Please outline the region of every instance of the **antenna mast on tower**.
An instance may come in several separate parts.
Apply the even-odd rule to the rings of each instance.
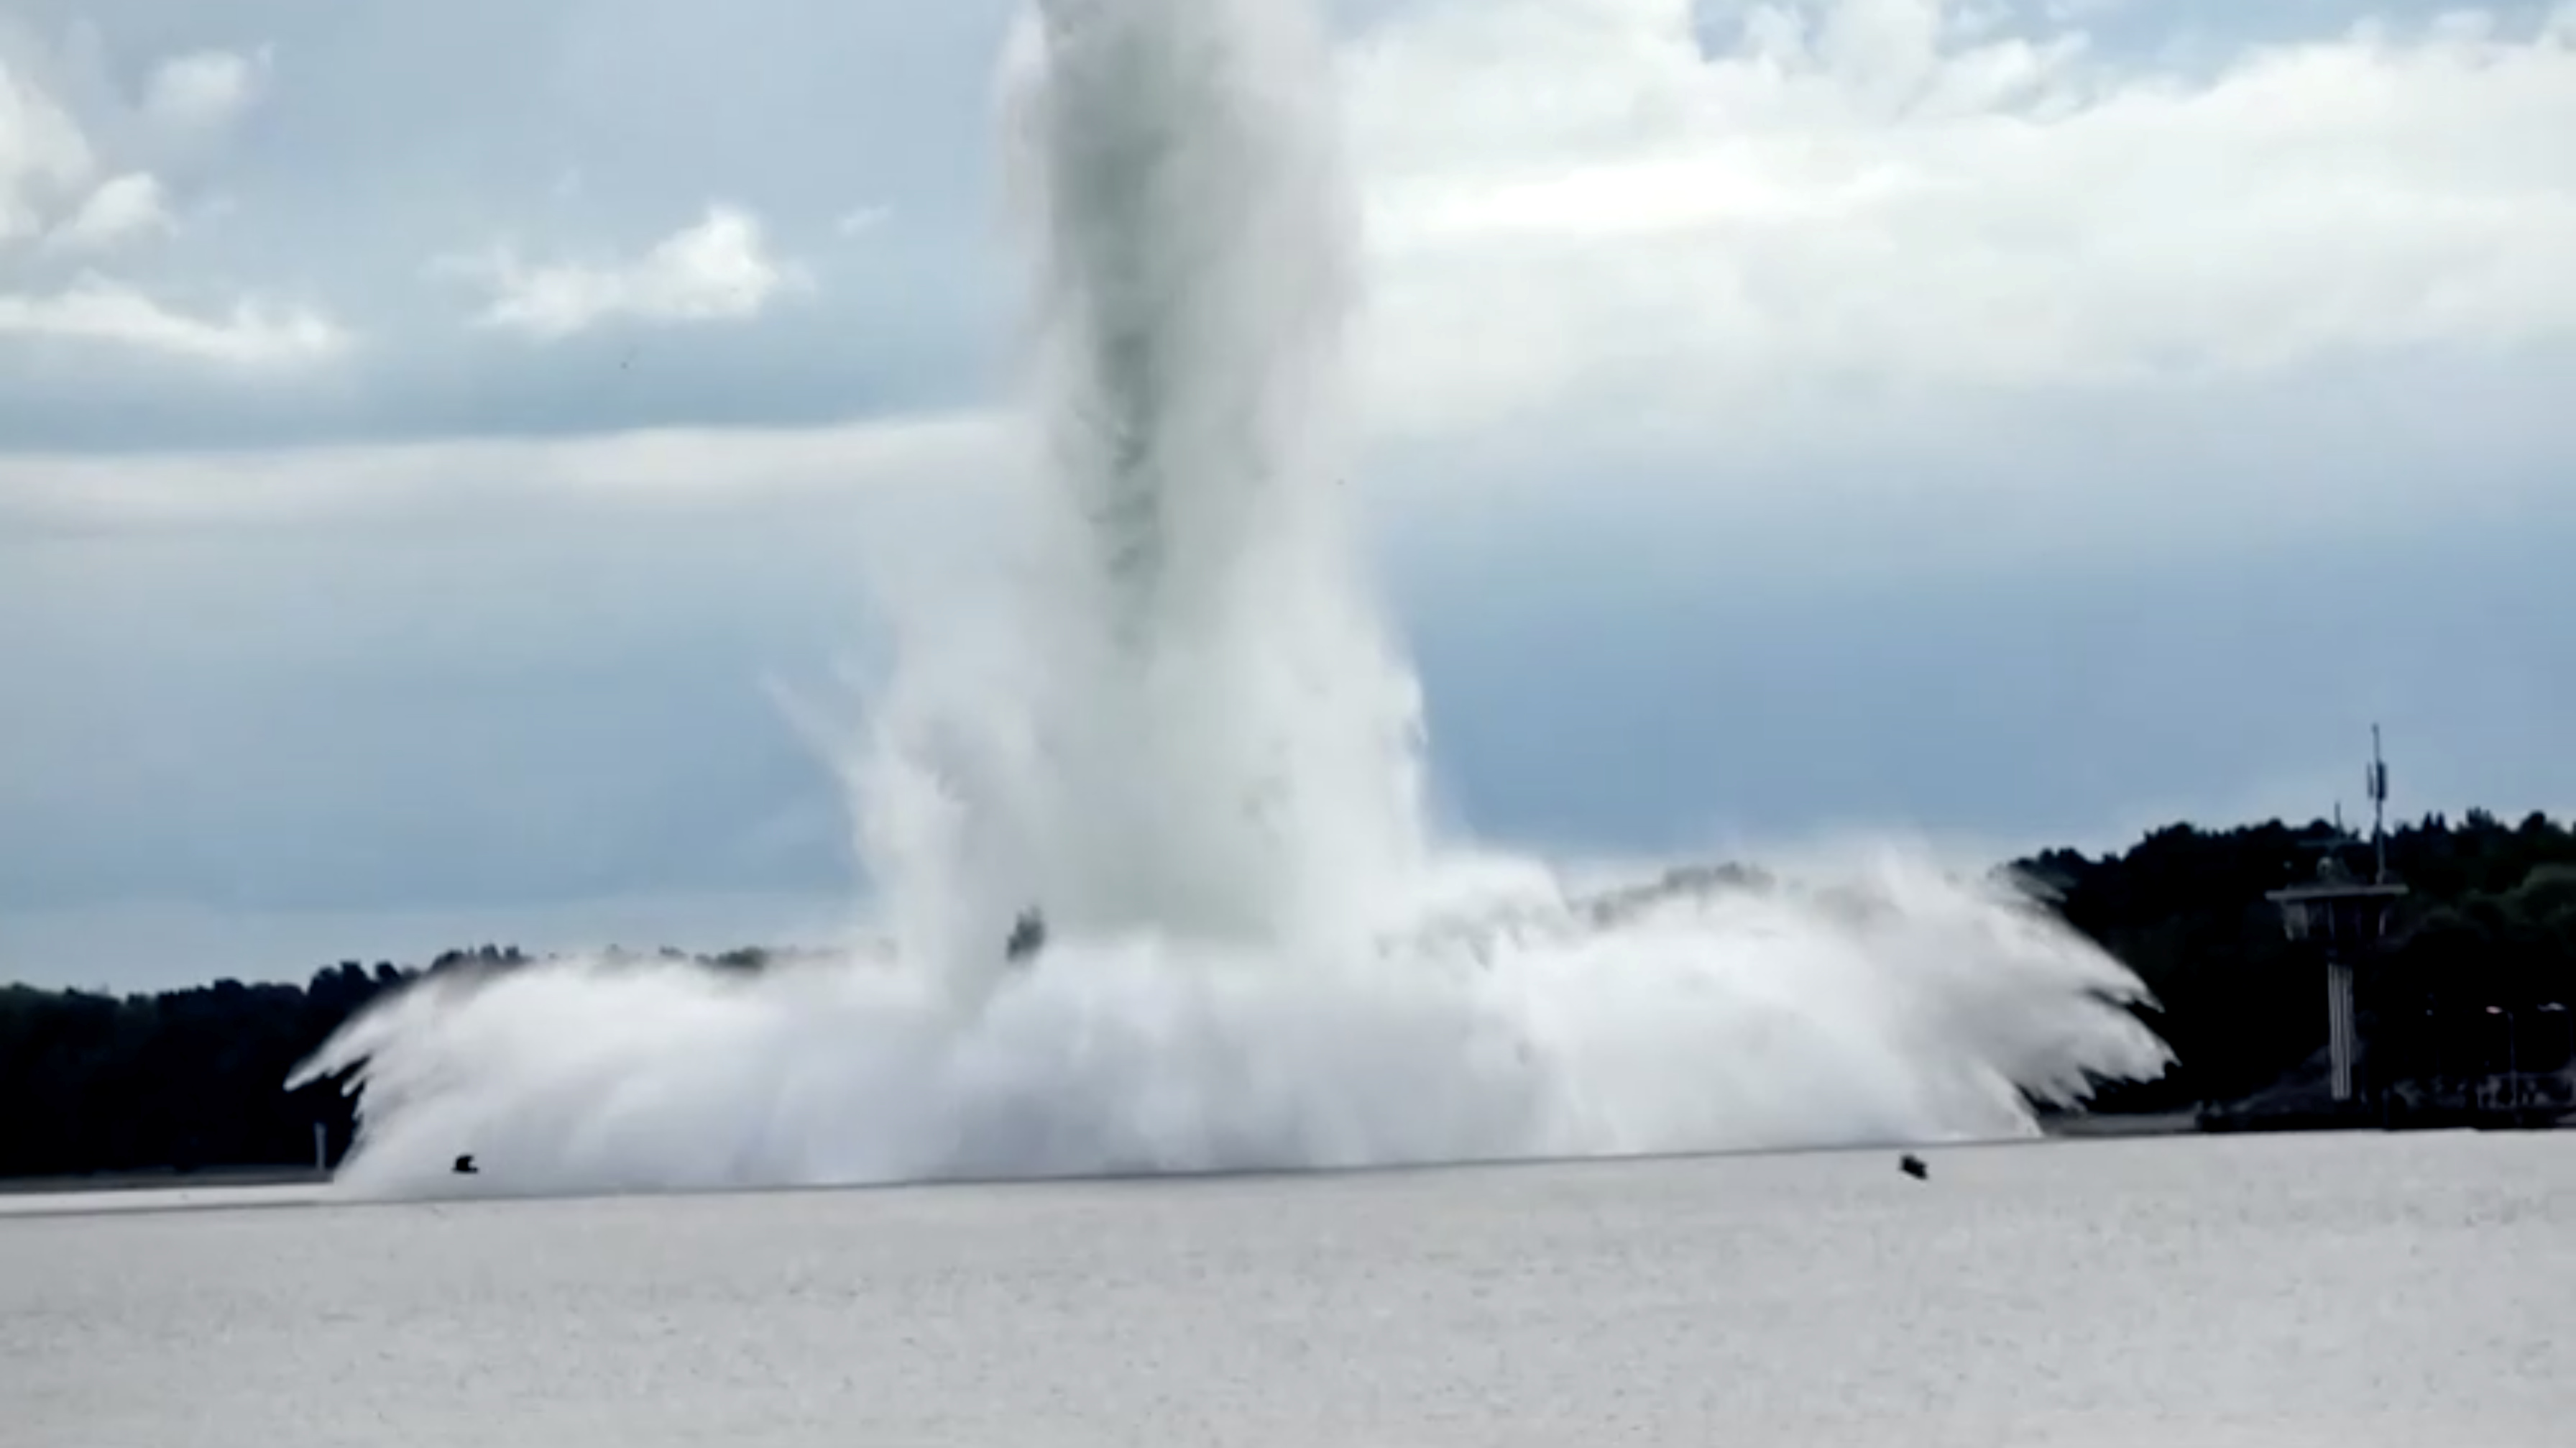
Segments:
[[[2372,727],[2373,755],[2367,772],[2366,783],[2373,810],[2373,842],[2377,883],[2387,883],[2388,877],[2385,825],[2385,808],[2388,797],[2388,771],[2382,755],[2381,726],[2375,723]]]

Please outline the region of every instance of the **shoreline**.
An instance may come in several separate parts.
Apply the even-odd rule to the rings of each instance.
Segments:
[[[2480,1124],[2469,1120],[2424,1121],[2414,1126],[2385,1126],[2375,1119],[2341,1116],[2326,1121],[2290,1111],[2216,1118],[2198,1108],[2177,1111],[2043,1117],[2038,1137],[1988,1142],[1921,1143],[1911,1149],[1931,1151],[1967,1147],[2149,1139],[2194,1136],[2296,1135],[2333,1130],[2404,1134],[2410,1130],[2474,1129],[2516,1131],[2544,1131],[2576,1127],[2576,1114],[2548,1122]],[[0,1179],[0,1198],[108,1194],[179,1190],[267,1189],[329,1186],[336,1174],[308,1166],[210,1167],[189,1172],[167,1169]],[[1846,1146],[1680,1154],[1685,1156],[1794,1155],[1812,1151],[1898,1150],[1904,1142],[1861,1147]],[[1462,1166],[1497,1166],[1523,1164],[1507,1161],[1447,1163]]]
[[[2044,1137],[2055,1140],[2094,1140],[2203,1134],[2202,1112],[2195,1108],[2165,1112],[2097,1115],[2075,1114],[2042,1117],[2039,1124]]]
[[[0,1177],[0,1196],[65,1195],[183,1189],[263,1188],[328,1185],[333,1173],[311,1167],[255,1166],[231,1166],[182,1171],[173,1168],[34,1177]]]

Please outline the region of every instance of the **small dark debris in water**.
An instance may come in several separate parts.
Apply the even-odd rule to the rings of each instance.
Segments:
[[[456,1156],[452,1168],[453,1175],[473,1175],[479,1172],[475,1157],[471,1154]]]
[[[1928,1168],[1925,1162],[1915,1155],[1908,1153],[1901,1157],[1900,1170],[1907,1176],[1919,1181],[1928,1179]]]

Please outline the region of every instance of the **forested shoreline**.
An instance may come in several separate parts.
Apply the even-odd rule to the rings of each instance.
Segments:
[[[531,958],[509,946],[451,952],[421,967],[336,963],[301,985],[221,981],[199,988],[123,996],[0,985],[0,1178],[312,1164],[318,1122],[334,1160],[351,1142],[354,1106],[332,1082],[285,1091],[287,1074],[345,1022],[383,995],[435,974],[522,968]],[[2180,1065],[2162,1081],[2106,1088],[2097,1111],[2171,1111],[2255,1094],[2315,1057],[2327,1034],[2318,979],[2283,931],[2265,892],[2316,878],[2321,867],[2374,868],[2368,850],[2324,822],[2295,826],[2274,822],[2219,831],[2174,824],[2111,856],[2056,850],[2008,864],[2055,911],[2137,971],[2157,998],[2146,1018],[2175,1047]],[[2409,887],[2396,940],[2364,999],[2382,1046],[2374,1067],[2388,1080],[2461,1069],[2423,1040],[2413,1023],[2528,1012],[2576,999],[2576,829],[2538,813],[2515,823],[2474,811],[2455,823],[2437,815],[2393,829],[2385,842],[2390,872]],[[638,955],[730,972],[770,968],[770,953],[743,949],[718,956]],[[2524,1070],[2552,1070],[2545,1040],[2522,1047]]]

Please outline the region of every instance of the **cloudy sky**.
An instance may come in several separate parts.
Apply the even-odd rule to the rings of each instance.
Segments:
[[[1337,7],[1346,116],[1370,223],[1362,478],[1382,580],[1423,663],[1448,807],[1483,834],[1577,850],[1718,847],[1878,825],[1995,842],[2114,844],[2155,820],[2319,812],[2353,802],[2369,724],[2388,725],[2401,809],[2576,807],[2576,3],[2457,10],[2401,0],[1844,0],[1374,0]],[[0,0],[0,977],[144,984],[418,953],[450,940],[720,944],[835,920],[856,889],[834,786],[768,692],[870,657],[874,567],[970,529],[974,483],[1006,464],[1012,293],[989,154],[1004,0],[467,0],[355,7],[332,0]]]

